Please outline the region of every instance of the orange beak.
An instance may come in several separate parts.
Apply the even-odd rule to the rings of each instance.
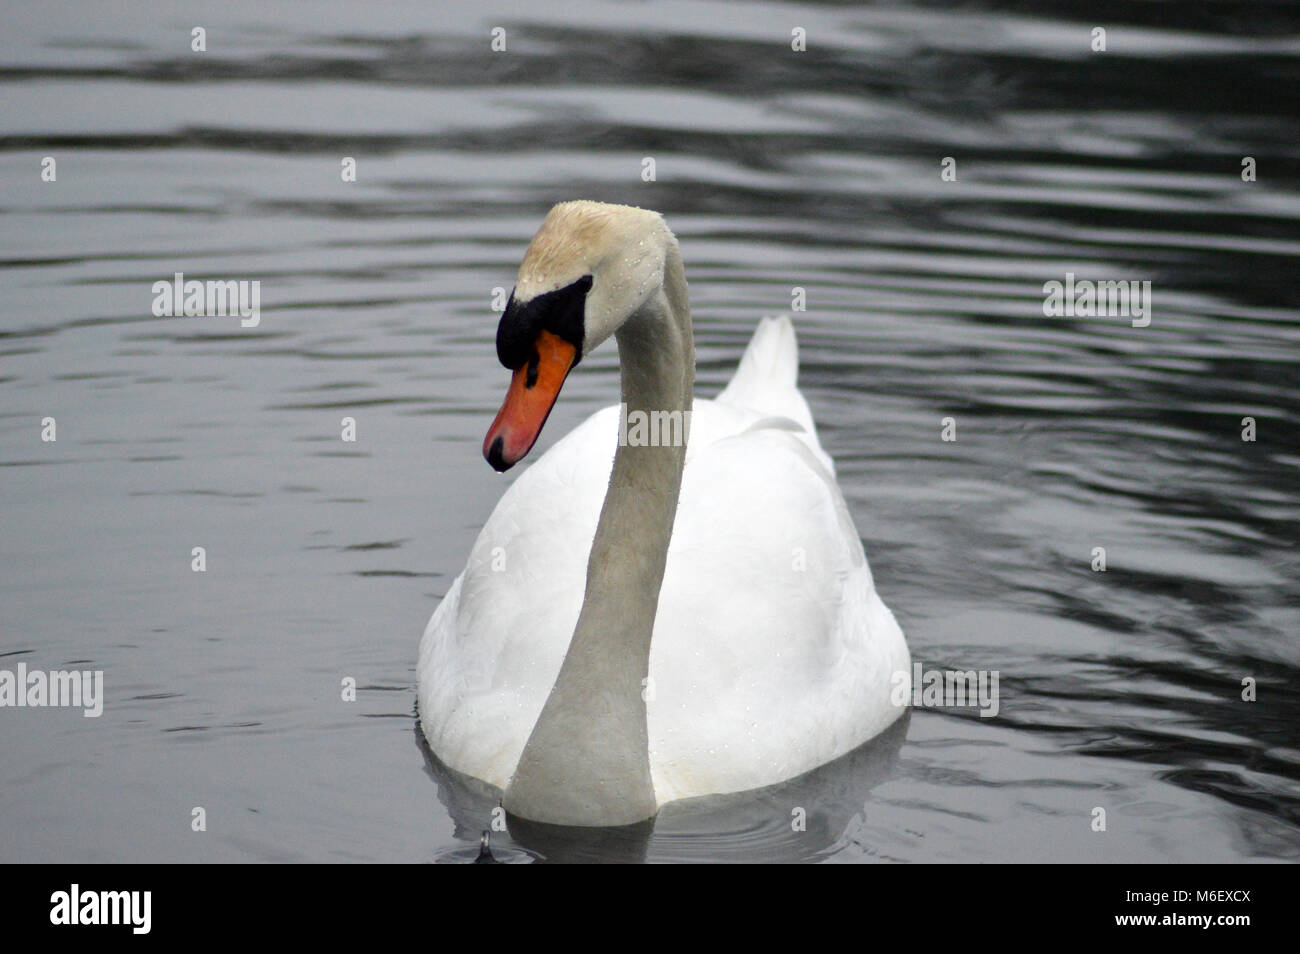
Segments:
[[[488,431],[483,444],[483,456],[498,472],[509,469],[527,454],[535,442],[577,357],[575,345],[548,331],[541,330],[535,342],[533,357],[514,372],[504,403]]]

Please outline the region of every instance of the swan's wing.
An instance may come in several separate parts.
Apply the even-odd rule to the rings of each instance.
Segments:
[[[809,406],[797,387],[798,347],[793,326],[788,316],[781,315],[762,318],[732,379],[716,399],[720,405],[741,410],[758,418],[780,417],[795,422],[805,433],[804,442],[815,452],[823,466],[834,476],[835,470],[833,461],[821,448]]]
[[[476,540],[464,570],[432,618],[422,640],[418,673],[421,726],[432,748],[448,766],[502,788],[506,785],[557,675],[581,609],[589,553],[610,473],[617,432],[617,408],[606,408],[588,419],[527,468],[503,495]]]
[[[650,655],[654,697],[648,704],[653,777],[660,802],[712,792],[741,791],[793,777],[855,748],[894,721],[903,711],[890,702],[891,677],[911,665],[901,630],[877,594],[855,527],[832,475],[797,433],[781,427],[756,426],[704,448],[686,469]]]
[[[761,319],[732,379],[715,400],[722,403],[749,410],[763,416],[780,416],[792,419],[815,438],[816,430],[809,407],[797,388],[798,346],[793,326],[788,316],[780,315]]]

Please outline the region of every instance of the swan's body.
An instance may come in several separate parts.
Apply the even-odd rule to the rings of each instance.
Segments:
[[[648,817],[662,804],[681,798],[747,790],[786,780],[842,755],[883,730],[903,712],[891,696],[911,667],[903,633],[877,594],[856,530],[835,481],[833,465],[818,443],[808,406],[796,388],[797,351],[791,323],[785,318],[763,320],[734,379],[716,401],[694,400],[684,458],[665,447],[620,447],[621,407],[602,409],[555,445],[508,489],[482,530],[463,572],[433,615],[421,643],[418,673],[421,724],[433,751],[450,767],[505,789],[507,809],[535,820],[588,825],[622,824]],[[692,409],[689,379],[658,388],[630,379],[630,352],[643,338],[620,334],[625,406]],[[667,290],[666,306],[650,310],[661,323],[684,311],[685,283]],[[677,478],[681,485],[674,518],[666,502]],[[673,271],[677,248],[672,240],[667,271]],[[598,264],[593,292],[606,280]]]

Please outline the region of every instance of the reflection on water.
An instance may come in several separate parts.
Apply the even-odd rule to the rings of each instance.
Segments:
[[[100,720],[56,710],[0,711],[0,858],[32,860],[474,860],[486,802],[431,778],[411,744],[417,638],[503,488],[477,454],[506,382],[494,356],[492,289],[509,286],[526,242],[550,203],[580,196],[661,209],[682,240],[695,315],[702,396],[722,386],[760,314],[787,309],[801,287],[801,378],[884,594],[926,667],[1000,671],[1000,714],[926,709],[829,789],[666,810],[643,845],[647,859],[1188,861],[1300,858],[1299,642],[1300,162],[1300,24],[1290,7],[1173,2],[1107,7],[1104,54],[1073,6],[1051,0],[874,6],[702,2],[355,6],[328,0],[312,6],[234,3],[205,12],[208,52],[190,52],[191,8],[178,3],[14,7],[0,36],[0,666],[103,668],[107,704]],[[261,281],[261,320],[152,318],[152,284],[175,274]],[[1070,273],[1087,280],[1152,282],[1151,326],[1112,317],[1044,318],[1043,286]],[[584,362],[550,421],[541,450],[618,393],[612,346]],[[575,849],[516,829],[492,841],[497,860],[555,859]],[[793,807],[809,809],[806,838],[787,840]],[[195,805],[208,809],[209,832],[190,832]],[[491,27],[507,29],[508,51],[490,52]],[[207,572],[190,571],[193,547],[206,547]],[[1091,831],[1093,808],[1107,808],[1108,832]],[[794,26],[807,30],[807,52],[789,49]],[[57,181],[40,180],[43,157],[57,159]],[[57,442],[40,440],[43,418],[57,419]],[[357,182],[341,180],[343,157],[357,159]],[[343,417],[356,420],[357,441],[340,441]],[[957,441],[939,440],[944,417],[956,421]],[[656,182],[641,181],[643,158],[656,159]]]
[[[872,789],[891,774],[907,734],[910,712],[879,736],[838,759],[797,778],[759,790],[722,796],[707,796],[670,803],[650,822],[616,829],[586,829],[537,823],[506,814],[499,807],[502,792],[442,765],[421,736],[416,739],[439,790],[439,799],[455,823],[457,838],[470,841],[476,833],[487,834],[490,857],[498,861],[516,859],[520,853],[547,862],[787,862],[820,860],[866,805]],[[463,845],[441,853],[441,860],[465,861],[472,853]],[[472,857],[483,858],[481,847]]]

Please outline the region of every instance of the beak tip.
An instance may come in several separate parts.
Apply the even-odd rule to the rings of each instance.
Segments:
[[[515,462],[507,461],[504,456],[504,442],[502,436],[497,436],[484,450],[484,456],[488,463],[498,472],[504,472],[512,467]]]

